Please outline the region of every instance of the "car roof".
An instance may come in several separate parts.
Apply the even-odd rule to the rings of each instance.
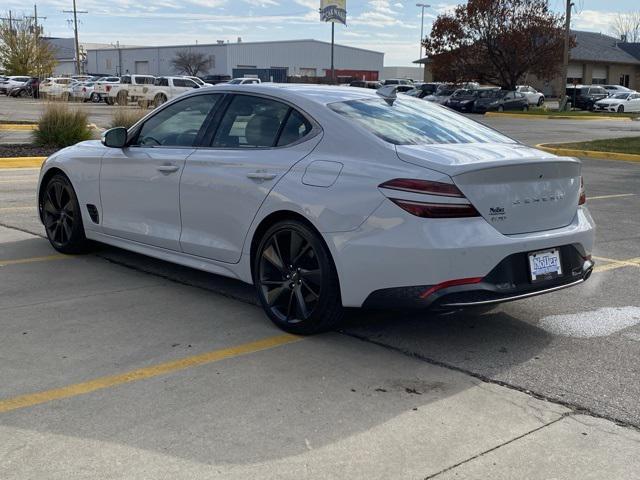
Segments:
[[[200,88],[200,92],[209,89],[215,91],[224,91],[236,93],[251,93],[269,95],[281,98],[295,103],[297,101],[306,101],[321,105],[337,102],[371,98],[378,98],[377,94],[372,90],[363,88],[308,84],[290,84],[263,83],[259,84],[245,85],[240,86],[231,84],[223,84]]]

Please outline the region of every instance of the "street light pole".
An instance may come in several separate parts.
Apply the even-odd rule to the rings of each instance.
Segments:
[[[422,57],[422,44],[424,37],[424,9],[430,7],[430,4],[418,3],[416,5],[417,7],[421,7],[421,30],[419,46],[419,59],[423,58]]]

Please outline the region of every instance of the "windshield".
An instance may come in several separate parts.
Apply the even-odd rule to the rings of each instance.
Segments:
[[[440,106],[419,100],[398,98],[390,106],[382,97],[364,100],[355,100],[330,104],[329,108],[365,128],[380,138],[390,143],[399,145],[447,144],[470,143],[516,143],[512,140],[489,128]]]
[[[227,83],[232,84],[241,84],[242,80],[240,79],[234,79]]]
[[[498,98],[503,96],[503,92],[500,90],[484,90],[480,92],[478,96],[481,98]]]
[[[613,96],[614,99],[625,99],[629,97],[630,93],[618,93]]]

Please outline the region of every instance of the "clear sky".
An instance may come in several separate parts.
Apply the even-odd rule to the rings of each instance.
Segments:
[[[81,22],[79,26],[81,41],[143,45],[210,43],[220,40],[235,42],[239,36],[244,41],[257,41],[306,38],[330,41],[330,25],[319,22],[318,0],[77,0],[78,9],[89,11],[79,16]],[[418,57],[420,32],[420,8],[415,6],[417,1],[347,0],[348,26],[336,25],[336,42],[385,52],[385,65],[409,65]],[[612,20],[618,12],[640,9],[640,0],[575,0],[572,28],[609,33]],[[47,36],[72,37],[71,15],[61,12],[72,8],[72,0],[38,0],[38,15],[48,18],[42,21]],[[462,2],[450,1],[432,1],[432,7],[425,10],[425,32],[429,32],[431,21],[437,14]],[[32,6],[23,0],[3,0],[0,11],[12,9],[13,14],[32,14]],[[564,9],[565,0],[550,0],[551,7],[559,11]]]

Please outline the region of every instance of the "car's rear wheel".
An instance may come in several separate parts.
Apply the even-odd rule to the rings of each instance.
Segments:
[[[90,101],[94,103],[100,103],[100,96],[99,94],[94,92],[95,93],[92,93],[90,97]]]
[[[343,311],[337,273],[329,252],[319,235],[302,222],[293,220],[279,222],[267,230],[257,247],[254,259],[254,279],[259,299],[266,313],[277,326],[286,331],[296,334],[312,334],[330,329],[342,319]]]
[[[622,105],[620,105],[617,110],[618,113],[624,113],[624,106]]]
[[[499,107],[498,105],[497,111],[500,112],[504,112],[504,108],[501,104]]]
[[[44,189],[41,200],[42,217],[48,239],[53,247],[60,252],[69,254],[85,252],[89,244],[85,236],[80,207],[74,190],[69,180],[63,174],[56,174],[49,180]]]
[[[523,112],[527,112],[529,108],[528,105],[524,104],[526,105],[523,105],[522,110]]]

